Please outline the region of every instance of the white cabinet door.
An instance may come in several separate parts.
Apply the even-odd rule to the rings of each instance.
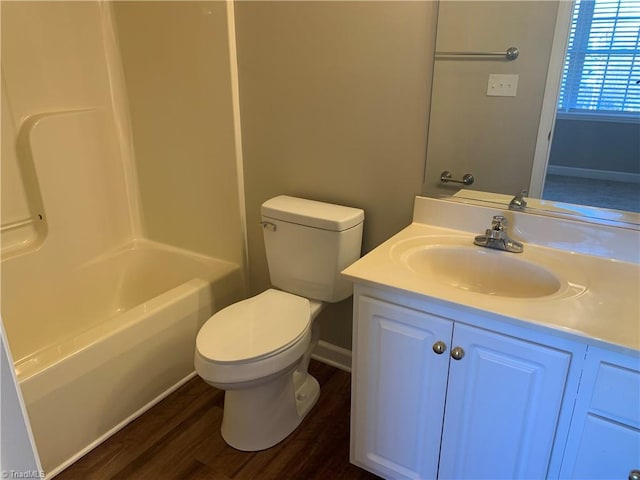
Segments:
[[[465,354],[460,360],[451,359],[438,479],[486,479],[545,478],[547,472],[571,357],[570,353],[467,325],[455,323],[452,348],[461,347]]]
[[[561,479],[627,479],[633,470],[640,470],[640,359],[638,355],[626,355],[597,348],[590,346],[575,407],[573,419],[562,465]]]
[[[596,415],[588,414],[585,423],[574,467],[569,478],[580,479],[599,479],[606,480],[614,478],[629,479],[631,470],[640,470],[640,433],[638,429],[602,418]]]
[[[442,425],[442,414],[445,400],[450,344],[453,322],[436,316],[359,295],[353,379],[352,438],[351,462],[386,478],[401,479],[431,479],[436,477]],[[433,344],[443,341],[447,350],[440,354],[434,353]]]

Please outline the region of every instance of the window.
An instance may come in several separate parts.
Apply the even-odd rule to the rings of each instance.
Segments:
[[[640,0],[577,0],[574,8],[568,48],[563,74],[558,108],[558,112],[594,113],[623,115],[627,114],[636,115],[640,112],[640,34]]]

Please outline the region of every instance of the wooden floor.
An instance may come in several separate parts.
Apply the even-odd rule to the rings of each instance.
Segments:
[[[278,445],[261,452],[240,452],[226,445],[220,434],[224,393],[211,387],[196,377],[132,423],[58,475],[54,480],[87,479],[150,479],[211,480],[298,479],[302,480],[375,479],[379,478],[350,464],[348,460],[349,452],[350,374],[312,360],[310,371],[318,380],[321,386],[321,394],[317,404],[294,433]]]

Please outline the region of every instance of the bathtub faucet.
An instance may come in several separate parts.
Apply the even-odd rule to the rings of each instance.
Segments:
[[[492,218],[492,224],[491,228],[486,230],[484,235],[479,235],[475,237],[474,244],[479,246],[501,250],[514,253],[521,253],[523,250],[523,244],[510,238],[507,234],[506,228],[508,224],[507,219],[503,216],[497,215]]]

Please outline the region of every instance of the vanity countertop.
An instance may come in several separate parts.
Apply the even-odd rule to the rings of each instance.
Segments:
[[[481,233],[474,224],[475,232],[436,225],[448,216],[441,211],[451,207],[439,204],[438,200],[419,197],[414,212],[414,222],[343,271],[344,275],[353,281],[376,287],[392,288],[427,299],[432,299],[510,319],[515,322],[524,322],[560,331],[587,342],[636,352],[640,351],[640,265],[636,262],[607,256],[587,254],[576,249],[558,248],[555,242],[549,242],[553,246],[529,243],[517,233],[527,230],[527,219],[511,212],[505,214],[510,217],[516,239],[524,242],[524,251],[520,254],[488,249],[473,245],[474,236]],[[554,274],[563,283],[557,292],[532,298],[502,296],[466,290],[443,282],[430,280],[428,276],[407,266],[403,256],[409,246],[415,250],[421,243],[428,244],[440,237],[471,248],[487,250],[499,263],[504,255],[522,262],[537,265]],[[479,207],[472,211],[465,210],[465,214],[480,215],[486,225],[492,214],[503,214]],[[570,243],[571,229],[576,226],[570,224],[565,234],[566,241]],[[634,235],[625,247],[633,249]],[[453,261],[449,268],[454,269],[463,266]],[[425,210],[437,213],[436,218],[430,214],[424,215]],[[555,224],[553,228],[555,234],[562,225]],[[428,220],[430,223],[419,223],[417,219]]]

